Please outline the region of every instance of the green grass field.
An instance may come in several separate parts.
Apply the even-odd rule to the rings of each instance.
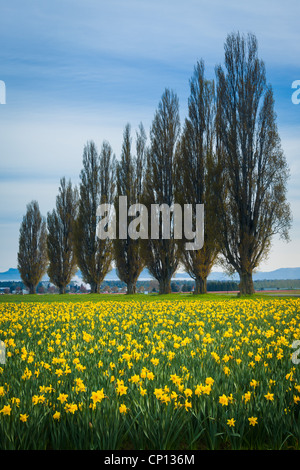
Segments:
[[[195,295],[188,293],[180,294],[176,293],[167,295],[151,294],[137,294],[133,295],[117,294],[55,294],[15,295],[11,294],[7,295],[0,295],[0,303],[13,302],[13,303],[34,302],[87,302],[111,301],[124,302],[132,300],[140,301],[161,301],[170,300],[174,301],[183,300],[201,300],[206,301],[229,299],[242,299],[235,292],[229,293],[226,292],[222,293],[210,293],[202,295]],[[290,297],[300,296],[300,290],[295,290],[291,291],[278,291],[262,293],[257,293],[247,298],[256,299],[268,298],[271,296],[281,297],[285,298]]]
[[[16,303],[25,302],[87,302],[91,301],[95,302],[104,301],[114,301],[121,302],[133,300],[149,301],[172,300],[180,300],[187,299],[194,300],[198,298],[205,300],[212,300],[216,298],[231,298],[237,294],[208,294],[201,296],[196,296],[189,294],[174,294],[164,295],[152,294],[148,295],[144,294],[127,295],[123,294],[52,294],[38,294],[32,295],[28,294],[26,295],[4,295],[0,296],[0,302],[12,302]]]

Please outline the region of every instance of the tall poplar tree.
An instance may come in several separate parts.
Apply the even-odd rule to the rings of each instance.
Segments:
[[[256,37],[251,33],[246,37],[238,33],[228,35],[225,44],[225,70],[220,66],[216,67],[217,83],[217,146],[218,156],[223,169],[217,207],[221,228],[222,251],[227,267],[233,271],[237,271],[240,277],[240,294],[252,294],[254,290],[252,276],[253,270],[257,268],[262,260],[268,253],[274,235],[279,234],[283,239],[288,240],[288,233],[291,223],[291,210],[286,198],[287,181],[289,174],[287,163],[283,152],[277,127],[272,87],[267,83],[265,65],[258,57],[258,49]]]
[[[65,293],[67,287],[76,271],[77,265],[74,250],[74,226],[77,215],[78,203],[78,192],[76,187],[73,189],[71,181],[67,183],[65,178],[62,178],[60,182],[59,193],[56,198],[56,209],[48,213],[47,218],[47,226],[48,230],[47,243],[48,256],[49,260],[48,274],[51,282],[56,285],[59,289],[60,294]]]
[[[94,142],[90,141],[85,145],[83,153],[83,168],[80,175],[80,185],[79,189],[80,193],[78,215],[75,226],[75,253],[78,265],[81,271],[84,281],[90,285],[92,293],[99,293],[101,284],[110,269],[113,257],[112,240],[108,239],[100,239],[97,235],[97,227],[99,220],[97,213],[98,205],[106,203],[113,204],[114,200],[115,174],[115,159],[110,145],[107,141],[103,142],[100,154],[99,156]]]
[[[175,170],[174,165],[175,155],[175,151],[180,132],[179,102],[176,94],[171,90],[165,89],[159,104],[153,120],[150,132],[150,147],[147,159],[147,168],[145,180],[145,192],[144,201],[148,209],[149,219],[149,238],[143,244],[143,255],[148,269],[151,274],[159,283],[159,290],[160,294],[166,294],[171,292],[171,279],[177,268],[179,263],[177,246],[174,234],[173,211],[170,215],[170,238],[163,238],[163,223],[162,218],[158,212],[159,239],[152,238],[151,233],[151,227],[153,223],[153,218],[151,221],[151,204],[156,204],[158,209],[162,204],[166,204],[171,208],[174,203],[174,186]]]
[[[25,213],[20,227],[18,259],[18,268],[22,281],[29,290],[30,294],[36,293],[36,288],[46,271],[48,262],[46,241],[47,237],[46,224],[45,218],[41,215],[38,202],[37,201],[33,201],[27,205],[26,215]]]
[[[136,293],[136,283],[144,265],[141,255],[141,239],[132,237],[128,231],[128,223],[131,217],[127,217],[127,208],[135,204],[141,203],[141,199],[143,188],[146,135],[143,127],[141,124],[136,141],[136,148],[137,154],[135,158],[132,154],[132,147],[131,128],[128,123],[124,129],[121,159],[116,168],[116,199],[115,203],[117,236],[113,243],[116,268],[120,280],[126,283],[127,287],[127,294],[132,294]],[[119,196],[126,196],[126,214],[119,214]],[[124,234],[120,238],[120,219],[125,221],[123,228]]]
[[[186,250],[184,237],[179,244],[183,266],[188,273],[195,281],[194,294],[207,293],[207,278],[216,260],[219,250],[219,225],[217,220],[214,195],[218,188],[217,168],[215,160],[215,97],[214,82],[206,80],[204,62],[200,61],[196,64],[190,84],[190,94],[188,102],[188,117],[186,118],[181,138],[176,153],[176,200],[182,207],[186,204],[192,204],[194,224],[196,215],[196,204],[204,204],[204,246],[198,250]]]

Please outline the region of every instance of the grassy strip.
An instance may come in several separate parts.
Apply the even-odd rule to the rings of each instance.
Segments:
[[[236,299],[237,301],[244,298],[254,299],[252,300],[266,299],[271,297],[282,298],[286,298],[300,296],[300,290],[296,290],[292,295],[290,292],[284,293],[276,291],[273,293],[257,293],[251,296],[238,296],[236,292],[216,293],[211,293],[199,295],[194,295],[190,293],[184,293],[182,294],[174,293],[166,295],[152,294],[137,294],[133,295],[117,294],[39,294],[29,295],[31,294],[22,295],[12,294],[0,295],[0,303],[13,302],[13,303],[34,302],[44,302],[48,303],[57,302],[90,302],[115,301],[119,302],[138,301],[148,302],[159,301],[181,301],[185,300],[189,301],[193,301],[197,300],[206,301]]]
[[[0,303],[23,303],[34,302],[39,303],[44,302],[48,303],[57,302],[91,302],[114,301],[118,302],[139,301],[145,302],[162,301],[193,301],[197,300],[206,301],[233,299],[239,300],[243,298],[250,298],[254,300],[270,298],[270,295],[266,294],[256,294],[250,297],[238,297],[236,293],[226,293],[222,294],[216,293],[199,295],[187,294],[175,294],[164,295],[154,294],[137,294],[133,295],[117,294],[39,294],[29,295],[31,294],[21,295],[14,294],[2,295],[0,297]],[[277,293],[276,297],[281,297]],[[284,298],[288,298],[288,296],[284,296]]]

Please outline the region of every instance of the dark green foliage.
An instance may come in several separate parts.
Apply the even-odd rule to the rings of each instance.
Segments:
[[[51,282],[59,288],[60,293],[65,293],[66,287],[70,282],[77,269],[74,248],[74,226],[77,215],[78,203],[78,192],[76,188],[73,189],[70,180],[67,185],[65,178],[62,178],[60,182],[59,193],[56,199],[56,209],[47,215],[47,226],[48,230],[47,245],[49,262],[48,273]]]
[[[97,210],[99,205],[105,203],[112,204],[114,195],[115,163],[115,159],[109,143],[104,142],[99,156],[95,144],[92,140],[85,145],[83,155],[83,168],[80,175],[81,180],[78,217],[75,226],[75,253],[78,266],[81,271],[83,276],[83,280],[91,286],[91,292],[96,293],[100,291],[100,286],[104,278],[109,271],[113,257],[112,242],[110,239],[101,239],[97,237],[97,227],[99,219],[97,215]]]
[[[238,34],[230,34],[225,43],[225,72],[221,66],[216,68],[217,82],[217,149],[219,161],[222,171],[220,190],[214,197],[219,201],[216,205],[221,226],[222,253],[228,268],[239,273],[241,294],[250,294],[254,292],[252,277],[252,272],[268,253],[273,235],[278,234],[284,239],[288,239],[288,231],[291,224],[291,214],[289,205],[286,200],[286,187],[288,176],[288,167],[283,153],[277,128],[272,87],[266,83],[265,65],[257,56],[257,41],[254,35],[250,34],[246,38]]]
[[[196,204],[204,204],[204,244],[202,248],[197,250],[185,250],[185,237],[179,243],[181,259],[185,269],[195,281],[196,285],[194,294],[207,293],[206,280],[215,262],[220,248],[219,241],[219,226],[215,208],[215,194],[218,190],[218,169],[215,163],[215,99],[214,82],[205,79],[204,68],[204,62],[197,62],[190,84],[190,95],[188,103],[188,116],[186,120],[176,154],[176,201],[182,206],[187,203],[193,205],[193,218],[195,226],[195,216]]]
[[[142,124],[137,134],[136,145],[137,156],[133,157],[131,148],[132,144],[130,124],[127,124],[124,131],[121,159],[117,164],[116,175],[117,187],[115,204],[117,237],[113,242],[115,263],[119,278],[127,284],[127,294],[132,294],[136,292],[136,282],[144,266],[144,262],[141,256],[141,238],[133,239],[128,232],[127,225],[131,217],[126,218],[126,224],[125,228],[126,234],[123,239],[119,237],[120,222],[119,205],[119,196],[126,196],[127,200],[127,207],[140,203],[143,189],[145,161],[146,137]]]
[[[33,201],[27,205],[27,210],[20,227],[18,261],[18,268],[22,280],[24,284],[29,290],[31,294],[35,293],[37,285],[46,271],[48,259],[47,260],[46,233],[46,222],[40,213],[39,206],[37,201]]]
[[[174,170],[175,151],[179,136],[180,130],[179,104],[177,95],[172,91],[166,89],[163,94],[153,120],[150,135],[151,143],[147,161],[147,171],[145,181],[145,191],[144,202],[148,209],[149,221],[149,239],[143,242],[143,255],[148,269],[151,274],[159,283],[159,293],[171,293],[171,288],[170,284],[171,278],[178,266],[179,261],[177,245],[174,238],[172,219],[173,215],[171,211],[171,222],[170,239],[162,239],[162,221],[160,216],[159,228],[160,232],[159,239],[151,239],[151,204],[167,204],[170,208],[174,202],[175,189],[174,185],[175,181],[175,168]]]

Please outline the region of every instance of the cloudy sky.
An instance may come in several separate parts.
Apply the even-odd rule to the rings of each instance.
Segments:
[[[291,171],[288,192],[293,214],[293,225],[290,244],[274,238],[273,247],[268,260],[259,269],[268,271],[282,267],[300,267],[300,154],[300,106],[292,103],[292,82],[300,79],[299,26],[300,0],[273,1],[259,0],[246,1],[242,0],[108,0],[0,0],[0,79],[6,84],[6,103],[0,106],[0,272],[17,266],[18,237],[20,224],[28,202],[37,199],[44,215],[54,207],[60,179],[64,175],[77,185],[81,168],[83,147],[88,140],[94,140],[99,150],[103,141],[108,139],[118,159],[120,152],[123,130],[128,121],[134,133],[141,121],[148,131],[160,98],[166,86],[178,94],[182,123],[186,113],[190,77],[197,60],[204,59],[207,78],[214,78],[214,66],[223,62],[225,38],[229,32],[254,33],[258,38],[259,56],[265,61],[268,81],[273,85],[278,125],[284,151]]]

